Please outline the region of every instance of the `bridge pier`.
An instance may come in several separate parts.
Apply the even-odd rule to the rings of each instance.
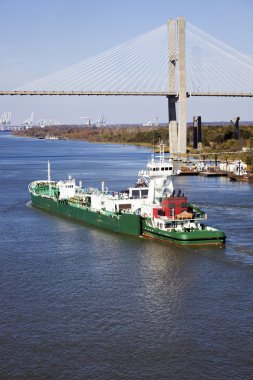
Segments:
[[[169,125],[169,135],[170,153],[173,154],[177,154],[178,136],[177,126],[176,113],[176,106],[177,98],[174,96],[168,96],[168,105]]]

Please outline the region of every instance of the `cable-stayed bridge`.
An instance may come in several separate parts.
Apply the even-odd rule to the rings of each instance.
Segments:
[[[194,96],[247,97],[253,97],[253,59],[237,51],[185,21],[183,17],[178,17],[177,21],[172,19],[165,24],[149,32],[135,38],[107,51],[34,81],[11,91],[0,91],[0,95],[76,95],[155,96],[166,96],[168,100],[170,128],[170,148],[172,153],[184,153],[186,149],[186,103],[187,97]],[[176,102],[178,106],[178,119],[176,115]]]

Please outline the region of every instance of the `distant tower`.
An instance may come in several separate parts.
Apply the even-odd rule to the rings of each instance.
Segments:
[[[194,116],[193,119],[193,148],[196,149],[197,149],[198,145],[198,120],[196,116]]]
[[[103,113],[101,113],[100,116],[101,117],[97,120],[96,125],[98,128],[103,127],[107,126],[106,125],[106,121],[105,117]]]
[[[201,150],[202,148],[202,127],[201,116],[198,116],[198,149]]]
[[[9,111],[5,112],[0,116],[0,123],[1,125],[6,127],[9,126],[10,126],[11,122],[11,112]]]
[[[201,116],[194,116],[193,119],[193,148],[196,149],[198,148],[200,151],[202,148],[202,129],[201,120]]]
[[[239,139],[240,135],[239,130],[239,125],[240,117],[234,117],[232,121],[232,122],[234,125],[234,135],[235,139]]]

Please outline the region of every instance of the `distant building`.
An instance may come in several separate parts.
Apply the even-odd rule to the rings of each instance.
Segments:
[[[236,160],[233,162],[221,162],[220,165],[220,170],[226,171],[239,175],[247,174],[247,164],[244,162],[240,160]]]

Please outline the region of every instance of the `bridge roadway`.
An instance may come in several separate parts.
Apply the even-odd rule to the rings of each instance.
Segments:
[[[178,98],[178,93],[166,92],[133,92],[111,91],[32,91],[13,90],[9,91],[0,91],[0,96],[14,96],[18,95],[21,96],[25,96],[29,95],[32,96],[36,95],[43,96],[84,96],[82,95],[91,96],[159,96],[174,97]],[[232,93],[224,92],[187,92],[187,97],[193,97],[197,96],[202,97],[253,97],[253,92],[249,93],[237,92],[230,92]]]

